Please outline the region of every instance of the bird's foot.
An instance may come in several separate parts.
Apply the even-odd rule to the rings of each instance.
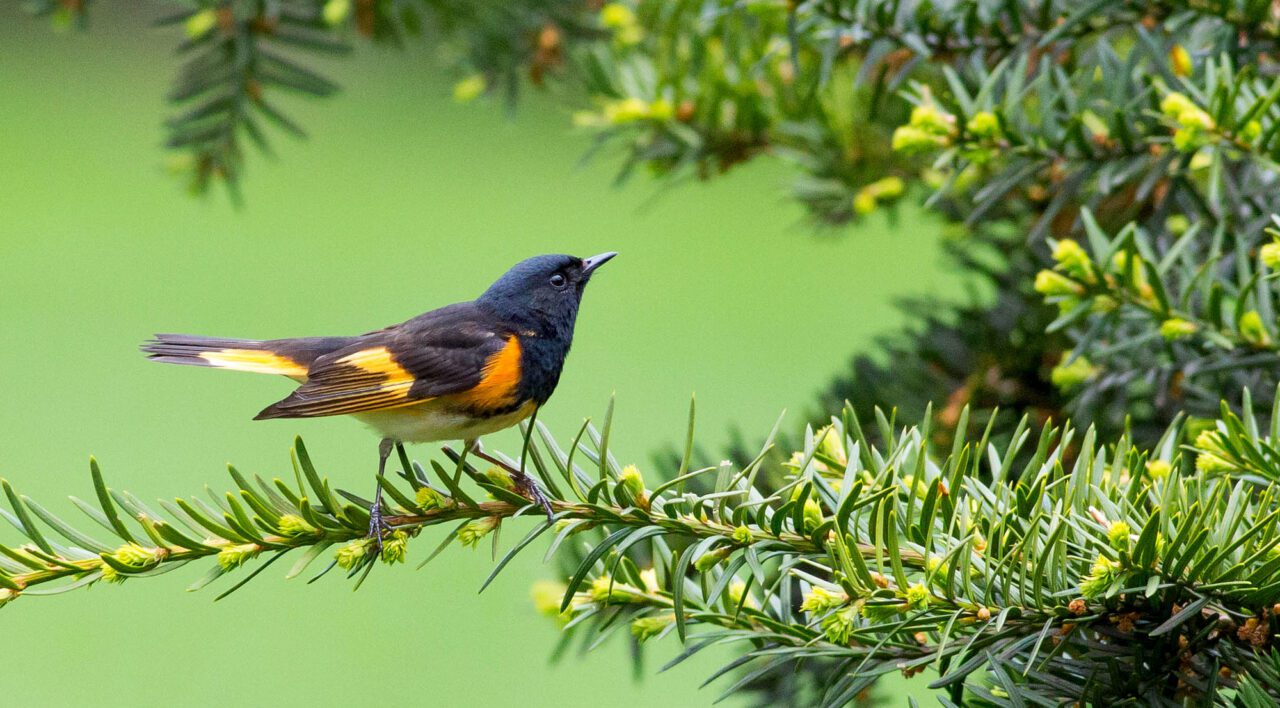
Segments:
[[[542,507],[549,521],[554,517],[554,510],[549,501],[535,480],[530,476],[520,471],[511,471],[510,475],[517,488],[528,498]]]
[[[466,447],[470,454],[497,466],[507,472],[518,490],[527,498],[541,506],[549,521],[554,517],[554,509],[536,481],[522,470],[498,458],[488,454],[482,450],[479,440],[467,441]]]
[[[370,506],[369,513],[370,518],[367,535],[369,538],[373,539],[379,556],[382,553],[384,536],[392,531],[391,526],[386,522],[382,512],[382,504],[379,498]]]

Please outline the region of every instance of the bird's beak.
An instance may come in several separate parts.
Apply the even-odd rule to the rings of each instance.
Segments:
[[[588,276],[596,269],[616,256],[618,252],[607,252],[589,258],[583,259],[583,274]]]

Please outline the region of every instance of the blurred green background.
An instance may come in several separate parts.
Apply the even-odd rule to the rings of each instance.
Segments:
[[[698,393],[700,443],[717,450],[734,424],[759,438],[784,408],[799,412],[851,354],[902,322],[890,302],[908,294],[950,295],[958,285],[940,269],[935,223],[912,210],[876,218],[844,233],[813,236],[783,192],[786,168],[762,161],[707,185],[691,183],[663,193],[645,178],[615,189],[608,160],[576,167],[588,144],[568,129],[567,114],[534,96],[511,118],[494,102],[456,106],[428,50],[386,51],[367,48],[326,68],[346,89],[334,100],[288,104],[313,137],[307,144],[277,138],[278,161],[251,159],[244,209],[231,208],[222,194],[196,201],[165,173],[160,127],[176,37],[147,28],[148,5],[101,3],[88,34],[56,34],[7,3],[0,10],[0,413],[0,474],[57,511],[71,511],[64,495],[90,496],[86,456],[97,454],[112,484],[151,499],[225,488],[224,461],[265,477],[287,473],[290,440],[303,433],[322,471],[358,492],[370,487],[377,439],[347,420],[250,422],[255,411],[289,391],[287,380],[147,364],[135,347],[156,330],[265,338],[361,332],[479,293],[511,263],[535,253],[621,251],[589,288],[566,374],[541,420],[566,437],[618,395],[614,446],[620,460],[648,466],[653,451],[681,437],[690,393]],[[627,696],[622,705],[710,705],[719,691],[696,687],[717,664],[711,655],[655,677],[676,644],[651,645],[643,679],[633,683],[623,643],[551,666],[556,626],[531,610],[527,586],[550,572],[532,549],[481,596],[476,591],[492,564],[488,552],[451,549],[420,572],[411,567],[433,547],[438,531],[413,544],[409,567],[376,571],[358,594],[336,573],[308,587],[272,567],[246,589],[215,605],[213,592],[183,593],[199,568],[58,597],[22,599],[0,613],[6,643],[4,703],[127,705],[338,705],[390,700],[447,705],[597,706],[608,693]],[[491,447],[514,449],[511,433],[488,439]],[[524,522],[504,533],[507,545],[523,534]]]

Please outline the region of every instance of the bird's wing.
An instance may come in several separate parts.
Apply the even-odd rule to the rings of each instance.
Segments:
[[[306,382],[284,399],[263,410],[256,419],[339,415],[402,407],[444,395],[481,392],[494,373],[510,379],[510,372],[496,372],[496,368],[514,369],[518,380],[519,341],[469,302],[442,308],[399,325],[358,337],[353,344],[315,360],[309,368]]]

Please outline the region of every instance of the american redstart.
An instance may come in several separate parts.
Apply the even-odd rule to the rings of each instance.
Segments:
[[[509,270],[476,300],[441,307],[398,324],[362,335],[268,340],[264,341],[161,334],[141,346],[153,361],[283,375],[302,383],[292,394],[262,410],[255,419],[352,415],[380,433],[378,476],[382,476],[391,449],[404,443],[461,440],[472,450],[480,436],[513,426],[535,414],[554,392],[570,347],[583,290],[595,270],[617,254],[610,252],[584,259],[565,255],[547,255],[526,259]],[[516,483],[551,515],[551,507],[522,468],[511,471]],[[370,509],[370,535],[382,541],[381,483]]]

